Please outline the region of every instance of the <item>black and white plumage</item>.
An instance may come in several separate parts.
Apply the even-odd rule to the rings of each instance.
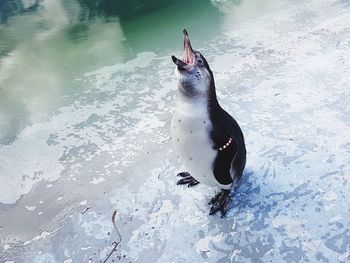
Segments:
[[[212,206],[210,214],[220,211],[224,215],[227,209],[230,189],[235,186],[242,176],[246,161],[246,152],[243,134],[238,124],[220,105],[217,99],[213,74],[206,60],[201,53],[192,49],[187,32],[184,29],[184,58],[181,60],[172,55],[172,60],[177,66],[175,71],[178,78],[178,96],[176,106],[171,125],[171,136],[175,150],[180,157],[188,172],[178,174],[183,178],[178,181],[178,185],[188,183],[191,187],[199,182],[211,186],[221,187],[222,191],[211,199]]]

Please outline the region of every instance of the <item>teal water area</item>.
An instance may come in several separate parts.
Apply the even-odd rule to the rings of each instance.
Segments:
[[[19,132],[29,125],[45,120],[56,110],[78,99],[81,93],[89,87],[74,80],[83,78],[83,73],[106,66],[125,62],[135,57],[138,53],[148,51],[161,55],[168,55],[181,50],[181,32],[184,27],[188,29],[194,42],[201,45],[226,30],[231,30],[241,22],[257,16],[277,6],[276,1],[261,2],[256,0],[244,1],[240,0],[222,1],[195,0],[191,1],[180,0],[148,1],[134,0],[130,1],[86,0],[25,0],[1,0],[0,5],[0,144],[10,144],[15,140]]]

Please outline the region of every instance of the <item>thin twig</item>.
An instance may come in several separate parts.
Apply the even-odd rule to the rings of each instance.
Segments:
[[[114,211],[112,215],[112,222],[117,233],[119,240],[118,242],[115,242],[115,244],[112,250],[107,257],[103,262],[104,263],[108,262],[107,261],[114,252],[114,250],[115,252],[118,245],[119,245],[122,239],[118,229],[117,228],[115,221],[116,213],[116,211]]]
[[[81,214],[85,214],[86,212],[92,208],[93,207],[85,207],[81,212]]]

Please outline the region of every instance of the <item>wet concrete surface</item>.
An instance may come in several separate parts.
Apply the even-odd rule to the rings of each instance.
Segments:
[[[239,122],[245,135],[248,153],[248,160],[242,184],[234,194],[227,218],[209,215],[208,199],[218,190],[202,185],[191,188],[176,186],[176,174],[184,168],[173,152],[169,138],[169,127],[176,94],[176,82],[170,55],[144,51],[130,61],[89,71],[74,81],[88,87],[79,99],[70,105],[61,107],[48,119],[26,127],[13,142],[0,148],[1,175],[0,208],[0,262],[103,262],[118,239],[111,220],[113,211],[117,211],[116,224],[122,237],[121,243],[107,262],[350,262],[349,204],[350,150],[350,24],[349,5],[347,1],[285,1],[278,10],[247,22],[234,30],[223,33],[198,48],[207,58],[216,78],[218,96],[221,103]]]

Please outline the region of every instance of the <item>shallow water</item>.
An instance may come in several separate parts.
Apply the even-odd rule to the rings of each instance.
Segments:
[[[51,1],[7,1],[1,1],[0,16],[0,60],[1,65],[0,78],[0,143],[9,144],[15,140],[20,131],[29,125],[45,120],[60,107],[71,104],[76,100],[82,100],[82,93],[91,87],[74,80],[82,78],[84,73],[101,67],[125,62],[135,57],[142,52],[155,52],[161,56],[181,49],[181,30],[186,27],[191,33],[193,40],[200,43],[213,39],[228,27],[233,28],[241,22],[273,8],[277,1],[268,1],[263,6],[257,1],[234,1],[221,4],[209,1],[149,1],[145,4],[140,1]]]
[[[0,262],[98,262],[105,259],[116,239],[111,220],[112,211],[117,210],[117,225],[122,235],[122,243],[111,259],[123,262],[345,262],[350,258],[350,241],[348,212],[350,161],[349,141],[350,109],[348,85],[350,73],[350,18],[348,1],[263,1],[254,0],[200,1],[115,1],[7,1],[0,2],[0,202]],[[172,150],[168,128],[176,94],[176,84],[170,54],[181,54],[181,30],[188,28],[194,46],[206,56],[214,72],[221,103],[241,124],[246,137],[248,161],[244,182],[235,195],[227,218],[209,217],[207,200],[218,190],[201,185],[190,190],[175,185],[175,174],[183,169]]]

